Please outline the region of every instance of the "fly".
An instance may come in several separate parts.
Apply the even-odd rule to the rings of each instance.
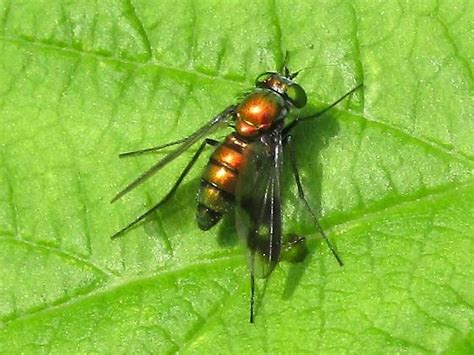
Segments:
[[[307,96],[304,89],[294,81],[299,72],[289,73],[286,60],[280,72],[266,72],[258,76],[255,82],[255,88],[243,98],[241,102],[228,107],[188,137],[160,146],[120,154],[120,157],[138,155],[157,151],[177,144],[176,148],[159,160],[122,190],[111,200],[114,202],[147,180],[195,144],[200,143],[197,150],[165,197],[144,213],[113,235],[112,239],[119,237],[157,210],[173,196],[185,177],[193,167],[207,145],[215,147],[202,175],[197,200],[196,219],[199,229],[208,230],[218,223],[227,212],[235,208],[237,233],[248,249],[250,274],[250,323],[254,323],[255,278],[267,278],[281,259],[300,261],[306,254],[305,237],[296,236],[284,237],[282,233],[281,189],[281,176],[283,165],[283,151],[288,150],[289,163],[297,188],[298,194],[312,218],[315,227],[321,235],[339,264],[343,265],[342,261],[319,223],[314,211],[306,199],[292,147],[292,130],[301,123],[319,117],[342,101],[363,85],[358,85],[323,110],[309,116],[296,118],[288,123],[284,122],[291,110],[303,108],[307,102]],[[230,126],[235,129],[221,142],[206,137],[218,130]]]

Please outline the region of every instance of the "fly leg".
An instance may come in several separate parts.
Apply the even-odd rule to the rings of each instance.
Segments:
[[[284,143],[288,143],[289,147],[288,151],[292,172],[294,176],[297,187],[299,197],[303,202],[310,213],[313,219],[313,221],[317,229],[325,241],[327,245],[336,259],[340,266],[343,266],[343,263],[330,241],[319,222],[314,211],[309,203],[306,198],[300,177],[297,165],[295,153],[292,146],[291,141],[292,138],[290,134],[284,137]]]
[[[178,178],[173,186],[169,192],[156,204],[147,211],[133,220],[133,221],[123,228],[111,236],[111,239],[116,239],[138,223],[146,218],[154,212],[159,208],[173,196],[183,180],[189,172],[196,162],[206,146],[207,145],[215,146],[220,142],[212,139],[205,139],[201,144]]]
[[[295,119],[291,122],[283,129],[282,133],[283,137],[287,137],[292,129],[298,124],[305,121],[312,119],[315,119],[321,116],[328,111],[337,105],[342,101],[352,94],[357,90],[363,86],[363,84],[360,84],[354,88],[335,101],[331,104],[320,111],[312,115],[298,118]]]
[[[255,276],[254,272],[255,264],[255,253],[253,250],[251,253],[250,278],[250,286],[251,290],[250,305],[250,312],[249,321],[250,323],[254,323],[254,316],[255,310],[254,312],[255,302]]]

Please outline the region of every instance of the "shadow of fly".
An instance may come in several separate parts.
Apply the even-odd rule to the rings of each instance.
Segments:
[[[120,158],[157,152],[166,147],[177,146],[122,190],[113,198],[114,202],[150,178],[192,146],[199,143],[199,147],[190,160],[167,195],[152,207],[113,235],[111,239],[116,239],[156,211],[174,195],[183,180],[193,167],[207,145],[213,146],[214,150],[202,175],[197,201],[196,219],[199,229],[208,230],[218,223],[227,212],[235,208],[237,233],[248,249],[250,276],[250,323],[254,323],[255,285],[255,278],[268,278],[278,262],[283,259],[292,262],[302,261],[307,254],[306,238],[292,234],[287,236],[282,235],[281,182],[284,149],[288,151],[289,164],[297,187],[298,194],[312,218],[315,227],[321,235],[339,264],[343,263],[321,226],[313,209],[307,201],[298,170],[298,166],[292,144],[292,130],[303,122],[316,119],[338,104],[362,86],[361,83],[321,111],[305,117],[297,117],[288,123],[284,122],[291,110],[303,108],[307,102],[307,97],[303,88],[294,81],[299,72],[289,72],[286,58],[280,72],[265,72],[257,77],[254,88],[238,103],[229,106],[192,134],[182,139],[158,146],[120,154]],[[218,130],[229,126],[234,129],[222,142],[206,137]]]

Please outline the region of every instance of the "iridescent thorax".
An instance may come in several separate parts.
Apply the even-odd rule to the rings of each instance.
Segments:
[[[257,89],[247,96],[238,106],[236,112],[236,129],[239,134],[245,137],[252,137],[261,132],[270,128],[274,122],[281,117],[286,116],[287,111],[286,104],[281,95],[269,89]]]

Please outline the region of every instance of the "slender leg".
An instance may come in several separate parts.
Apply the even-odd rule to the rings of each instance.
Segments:
[[[313,210],[310,205],[305,196],[304,190],[302,185],[297,165],[296,158],[291,142],[291,135],[287,135],[285,138],[285,142],[288,143],[289,148],[288,150],[290,163],[297,187],[299,197],[304,203],[306,207],[309,211],[313,219],[315,225],[317,229],[325,241],[332,253],[341,267],[344,264],[338,255],[330,241],[319,222]]]
[[[331,104],[322,110],[312,115],[295,119],[291,122],[284,128],[282,133],[284,137],[287,136],[294,127],[301,122],[319,117],[334,107],[338,104],[357,90],[363,86],[363,84],[360,84],[354,88],[341,97]]]
[[[255,294],[255,276],[254,272],[255,264],[255,254],[253,251],[251,256],[250,279],[250,286],[251,290],[250,305],[250,323],[254,323],[254,314]]]
[[[186,137],[181,139],[161,145],[153,147],[141,149],[139,150],[120,153],[119,156],[121,158],[139,155],[156,152],[164,148],[182,143],[189,137]]]
[[[183,180],[189,172],[203,151],[207,144],[214,146],[218,144],[219,142],[211,139],[207,139],[202,142],[200,146],[186,166],[171,189],[164,198],[147,211],[138,217],[126,226],[111,236],[111,239],[115,239],[122,235],[139,222],[146,218],[154,212],[172,197]]]

